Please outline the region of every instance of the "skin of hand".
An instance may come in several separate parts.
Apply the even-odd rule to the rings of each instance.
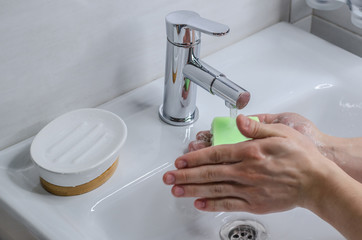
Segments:
[[[302,116],[296,113],[285,112],[287,113],[273,114],[262,114],[256,115],[261,122],[268,124],[280,123],[288,126],[296,130],[306,136],[312,142],[313,142],[318,149],[324,156],[338,164],[338,162],[335,156],[335,152],[333,147],[331,147],[331,141],[333,137],[325,134],[316,127],[313,122]]]
[[[362,219],[362,207],[360,203],[362,196],[362,186],[331,161],[321,154],[313,142],[306,136],[282,123],[269,124],[259,123],[239,114],[237,118],[238,128],[243,135],[255,139],[241,143],[202,148],[179,157],[175,162],[176,170],[165,173],[163,179],[165,184],[172,185],[172,194],[176,197],[198,197],[194,204],[197,209],[205,211],[244,211],[259,214],[288,210],[298,206],[309,209],[331,224],[347,237],[351,239],[358,239],[362,234],[360,226]],[[208,132],[201,133],[199,138],[209,138]]]
[[[288,210],[297,206],[305,207],[309,199],[315,198],[318,193],[313,183],[318,179],[329,160],[322,156],[313,143],[297,131],[282,124],[261,124],[251,120],[245,116],[239,115],[237,119],[238,129],[247,137],[255,138],[254,140],[240,143],[203,148],[198,151],[191,152],[180,157],[175,162],[177,170],[169,172],[164,175],[164,183],[175,186],[171,189],[175,197],[197,197],[202,198],[195,201],[195,207],[201,210],[212,211],[246,211],[256,213],[265,213]]]

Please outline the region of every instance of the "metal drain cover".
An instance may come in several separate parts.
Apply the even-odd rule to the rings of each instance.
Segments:
[[[221,229],[220,232],[220,236],[222,240],[265,240],[267,236],[266,231],[264,226],[258,222],[251,220],[237,220],[225,224]]]
[[[257,234],[255,228],[249,225],[240,225],[230,230],[228,237],[228,239],[233,240],[256,240]]]

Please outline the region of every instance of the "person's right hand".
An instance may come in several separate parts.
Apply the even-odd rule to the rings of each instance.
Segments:
[[[254,140],[239,143],[208,147],[180,156],[175,162],[176,170],[165,172],[163,179],[166,185],[173,185],[172,192],[175,197],[196,197],[195,207],[204,211],[245,211],[260,214],[288,210],[297,206],[314,209],[329,180],[324,178],[342,172],[335,164],[323,157],[316,147],[306,136],[283,124],[264,124],[252,120],[240,114],[236,120],[238,128],[243,135]]]
[[[198,134],[198,141],[206,143],[199,145],[200,150],[188,153],[176,159],[175,164],[176,170],[169,171],[163,175],[163,182],[168,185],[173,185],[171,192],[176,197],[196,197],[195,208],[204,211],[243,211],[261,214],[288,210],[297,206],[307,208],[325,220],[340,231],[348,239],[354,240],[361,239],[362,233],[362,208],[360,202],[362,198],[362,185],[350,176],[340,168],[321,154],[312,141],[318,140],[318,131],[315,126],[305,119],[295,114],[285,114],[276,115],[259,115],[261,122],[272,122],[270,125],[253,121],[241,115],[237,117],[236,123],[241,133],[254,140],[233,144],[229,144],[209,147],[211,136],[209,132],[202,132]],[[348,144],[355,142],[352,149],[353,155],[362,156],[362,138],[360,139],[352,139]],[[346,164],[357,174],[359,157],[354,165]],[[352,151],[349,145],[345,151]],[[343,138],[342,145],[347,141]]]

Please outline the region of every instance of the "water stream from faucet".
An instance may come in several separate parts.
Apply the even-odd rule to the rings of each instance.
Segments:
[[[238,109],[233,107],[231,107],[229,108],[230,118],[231,120],[235,121],[238,113]]]

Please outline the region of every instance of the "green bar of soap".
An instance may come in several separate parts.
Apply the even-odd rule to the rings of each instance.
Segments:
[[[213,134],[212,140],[212,144],[213,146],[225,144],[234,144],[240,142],[246,141],[251,139],[241,134],[236,124],[236,119],[235,119],[228,117],[215,117],[212,123],[211,133]],[[258,117],[248,117],[251,119],[259,122],[259,121]]]

